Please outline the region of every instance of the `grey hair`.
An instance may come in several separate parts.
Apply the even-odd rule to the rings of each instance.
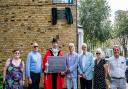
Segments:
[[[69,48],[70,46],[75,47],[74,44],[75,43],[69,43]]]
[[[84,43],[83,42],[82,47],[87,47],[87,45],[88,44]]]

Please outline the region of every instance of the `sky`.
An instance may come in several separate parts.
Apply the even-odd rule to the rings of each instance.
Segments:
[[[114,22],[114,18],[115,14],[114,16],[115,11],[120,10],[128,10],[128,0],[108,0],[109,5],[111,8],[111,18],[110,18],[112,22]]]

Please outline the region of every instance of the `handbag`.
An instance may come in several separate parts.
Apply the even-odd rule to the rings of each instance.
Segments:
[[[128,82],[128,68],[127,66],[125,73],[127,84]]]

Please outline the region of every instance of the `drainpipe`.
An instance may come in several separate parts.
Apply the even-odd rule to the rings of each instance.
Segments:
[[[77,7],[77,2],[79,1],[76,0],[76,44],[77,50],[76,50],[78,54],[78,41],[79,43],[78,39],[79,41],[78,37],[79,33],[78,35],[78,20],[77,15],[78,17],[77,12],[78,14],[77,10],[78,12]],[[78,89],[78,75],[77,77],[77,89]],[[77,76],[78,74],[78,66],[77,68]]]

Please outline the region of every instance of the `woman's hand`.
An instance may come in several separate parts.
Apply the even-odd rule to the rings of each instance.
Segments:
[[[48,68],[49,64],[47,63],[45,63],[45,68],[44,73],[48,74],[46,73],[48,73]]]
[[[48,67],[50,65],[47,63],[45,63],[45,66]]]
[[[65,72],[61,72],[61,75],[65,75]]]
[[[25,83],[25,80],[23,80],[23,87]]]
[[[5,81],[5,77],[3,77],[3,84]]]

